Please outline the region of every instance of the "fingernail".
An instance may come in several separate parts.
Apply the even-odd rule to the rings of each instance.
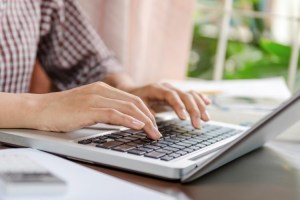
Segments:
[[[146,124],[136,119],[133,119],[132,122],[133,127],[137,129],[142,129],[145,125]]]
[[[157,128],[154,127],[153,130],[154,133],[159,136],[162,137],[162,135]]]
[[[201,128],[201,124],[199,119],[194,119],[193,122],[194,127],[198,129],[200,129]]]
[[[211,100],[207,98],[206,101],[208,106],[209,105],[211,104]]]
[[[212,119],[211,118],[210,115],[207,110],[205,110],[205,114],[208,120]]]
[[[179,117],[184,120],[186,119],[186,117],[185,110],[181,110],[179,113]]]
[[[211,102],[211,100],[207,97],[205,95],[205,98],[206,104],[210,104]]]

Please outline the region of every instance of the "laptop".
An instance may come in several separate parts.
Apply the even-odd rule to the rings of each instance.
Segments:
[[[288,100],[267,116],[258,122],[250,128],[218,122],[212,121],[202,124],[203,128],[199,130],[192,127],[189,121],[182,121],[176,118],[174,113],[168,112],[159,114],[157,122],[159,129],[163,136],[159,141],[153,141],[148,139],[143,131],[137,131],[122,127],[117,129],[90,127],[66,133],[60,133],[23,129],[0,129],[0,141],[6,144],[25,147],[29,147],[49,152],[72,159],[90,163],[102,165],[160,178],[185,182],[190,182],[235,159],[249,152],[262,146],[268,141],[272,139],[297,122],[300,118],[300,93],[298,93]]]

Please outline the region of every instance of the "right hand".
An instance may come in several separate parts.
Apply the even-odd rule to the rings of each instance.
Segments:
[[[27,120],[31,123],[33,128],[46,131],[67,132],[93,125],[97,123],[105,123],[123,126],[138,130],[144,129],[149,138],[156,140],[162,136],[157,129],[155,119],[147,107],[140,98],[112,87],[102,82],[97,82],[92,84],[61,92],[39,95],[35,95],[34,111],[34,115],[28,116]]]

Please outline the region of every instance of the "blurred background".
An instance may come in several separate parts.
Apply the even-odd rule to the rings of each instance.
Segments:
[[[300,0],[167,0],[79,0],[93,25],[107,44],[111,48],[130,74],[138,83],[143,84],[164,79],[172,79],[181,80],[189,77],[207,80],[236,79],[252,79],[283,76],[292,92],[300,87],[300,79],[298,70],[299,62],[299,35]]]
[[[208,79],[219,78],[213,71],[216,64],[216,58],[224,59],[223,78],[226,79],[243,79],[262,78],[278,76],[284,76],[291,89],[299,88],[299,72],[294,69],[298,67],[299,49],[299,20],[300,2],[297,0],[236,0],[232,1],[224,0],[198,0],[194,20],[194,30],[191,55],[189,65],[188,76]],[[223,52],[218,52],[218,42],[223,33],[226,35],[227,45]],[[297,55],[292,56],[293,49]],[[223,20],[228,14],[228,19]]]

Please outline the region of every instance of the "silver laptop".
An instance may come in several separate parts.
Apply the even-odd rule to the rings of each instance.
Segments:
[[[300,92],[281,105],[274,111],[249,129],[244,127],[217,122],[212,121],[207,123],[203,123],[202,129],[196,130],[191,126],[189,121],[182,121],[177,119],[173,113],[161,113],[157,121],[159,129],[164,136],[158,141],[153,141],[148,139],[143,131],[138,131],[125,128],[113,129],[107,129],[92,127],[81,129],[73,132],[63,133],[46,132],[40,131],[21,129],[0,129],[0,141],[7,144],[25,147],[31,147],[56,154],[76,160],[112,167],[171,180],[178,180],[182,182],[189,182],[261,146],[297,122],[300,118]]]

